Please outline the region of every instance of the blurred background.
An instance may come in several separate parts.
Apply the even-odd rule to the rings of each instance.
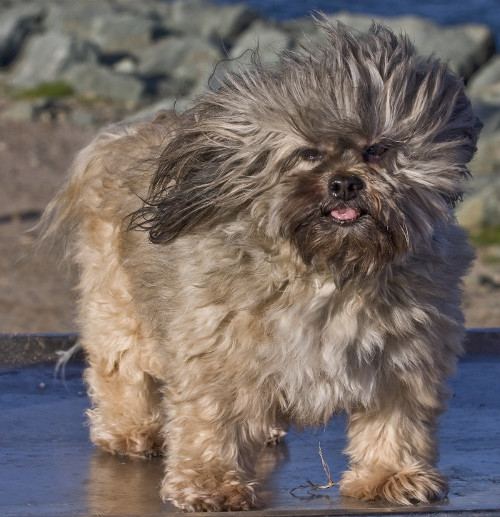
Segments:
[[[358,0],[354,2],[347,0],[249,0],[245,3],[222,0],[212,3],[202,0],[13,0],[0,0],[0,333],[67,332],[76,330],[74,319],[74,294],[75,274],[57,266],[55,256],[46,260],[33,254],[33,234],[28,232],[62,181],[74,155],[101,125],[150,117],[159,109],[185,110],[207,86],[216,87],[218,74],[251,60],[251,51],[258,45],[263,62],[274,62],[278,51],[306,47],[323,38],[308,15],[319,9],[359,31],[366,30],[374,18],[387,24],[397,31],[406,31],[422,55],[435,54],[448,61],[455,73],[462,77],[473,104],[484,125],[477,156],[470,166],[473,175],[470,192],[457,211],[458,220],[468,231],[478,258],[464,285],[464,305],[467,327],[500,327],[500,59],[496,50],[500,48],[500,6],[498,0]]]

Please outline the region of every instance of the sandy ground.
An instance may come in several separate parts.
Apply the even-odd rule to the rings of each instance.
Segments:
[[[63,180],[68,166],[74,155],[91,137],[91,131],[73,127],[64,123],[36,122],[14,123],[0,119],[0,333],[27,333],[76,331],[76,326],[73,319],[75,302],[72,288],[76,278],[57,265],[54,257],[43,258],[33,253],[33,236],[26,232],[35,225],[42,210]],[[479,259],[465,282],[464,308],[468,327],[500,327],[500,252],[496,262],[491,264],[482,260],[486,252],[479,249]]]

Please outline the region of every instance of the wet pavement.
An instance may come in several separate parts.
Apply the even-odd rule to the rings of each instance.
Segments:
[[[0,517],[113,515],[122,516],[166,515],[178,512],[174,507],[161,502],[157,494],[162,470],[161,459],[133,460],[100,452],[89,442],[84,413],[89,404],[81,378],[83,366],[79,361],[68,363],[64,380],[54,378],[54,362],[10,367],[0,356],[0,405]],[[319,443],[334,480],[338,480],[347,463],[342,451],[345,444],[344,420],[340,417],[333,420],[326,429],[297,433],[292,429],[281,445],[264,449],[259,460],[258,470],[265,507],[262,511],[244,513],[248,515],[274,516],[319,515],[500,515],[500,340],[494,344],[468,355],[460,361],[458,371],[449,383],[453,392],[448,411],[441,419],[440,442],[441,459],[440,467],[450,478],[450,492],[447,499],[433,504],[406,508],[380,503],[365,503],[339,496],[337,486],[322,491],[302,487],[309,480],[320,485],[327,482],[318,451]]]

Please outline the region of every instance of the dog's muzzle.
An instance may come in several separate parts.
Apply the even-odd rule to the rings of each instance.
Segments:
[[[336,221],[343,223],[354,221],[360,217],[361,213],[360,209],[352,204],[352,200],[356,199],[361,191],[364,189],[364,183],[359,177],[352,175],[340,174],[336,174],[329,180],[329,189],[332,196],[339,203],[330,212],[331,217]]]

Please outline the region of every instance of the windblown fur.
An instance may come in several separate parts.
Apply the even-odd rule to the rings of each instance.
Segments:
[[[446,491],[446,480],[436,467],[435,425],[446,399],[445,379],[453,370],[464,332],[460,303],[460,280],[473,258],[464,233],[456,224],[453,209],[463,193],[480,126],[465,95],[463,85],[440,60],[418,58],[410,42],[375,24],[367,35],[352,35],[345,27],[322,22],[330,40],[310,53],[285,53],[275,67],[260,66],[228,77],[220,90],[207,92],[194,108],[181,115],[162,113],[153,122],[103,131],[76,159],[71,177],[47,209],[42,222],[46,240],[58,235],[65,240],[67,254],[81,269],[79,322],[82,342],[89,361],[85,376],[93,406],[89,413],[92,441],[107,451],[136,455],[165,454],[165,474],[160,495],[186,510],[237,510],[258,507],[253,465],[263,443],[289,425],[324,425],[334,414],[345,410],[349,417],[348,446],[351,468],[342,478],[341,493],[366,500],[381,499],[403,504],[432,500]]]

